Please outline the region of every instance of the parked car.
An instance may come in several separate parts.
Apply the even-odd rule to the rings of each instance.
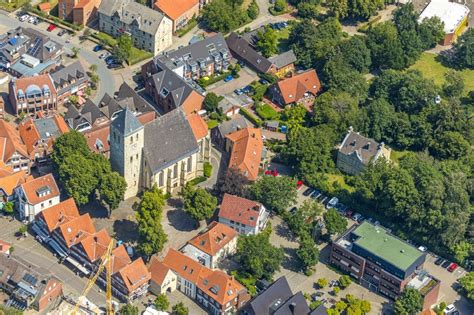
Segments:
[[[67,30],[63,30],[65,29],[61,30],[62,31],[58,32],[58,36],[60,36],[60,37],[67,33]]]
[[[336,197],[334,197],[330,199],[326,206],[327,210],[328,209],[334,208],[339,201],[340,200]]]
[[[451,262],[448,260],[447,260],[441,264],[442,269],[443,268],[448,268],[446,267],[450,266]]]
[[[455,263],[451,263],[447,269],[449,272],[454,272],[458,267],[459,266]]]
[[[357,221],[359,223],[363,222],[365,219],[365,217],[361,215]]]
[[[268,85],[270,83],[268,81],[264,79],[260,79],[259,82],[260,83],[264,85]]]
[[[93,49],[94,52],[97,52],[102,50],[103,49],[102,45],[96,45]]]
[[[358,213],[355,213],[352,218],[354,219],[352,220],[358,221],[359,219],[362,215]]]
[[[104,59],[112,55],[111,54],[110,52],[104,52],[106,53],[102,53],[99,57],[99,59]]]
[[[56,30],[56,25],[52,24],[50,24],[47,29],[48,32],[52,32],[55,28]]]
[[[246,86],[240,90],[244,93],[247,94],[248,94],[252,92],[253,88],[249,85]]]
[[[330,288],[331,287],[339,286],[339,282],[336,280],[331,280],[329,284]]]
[[[134,89],[135,91],[139,91],[143,89],[144,87],[143,83],[138,83],[136,87]]]
[[[440,257],[434,262],[436,266],[437,264],[438,266],[442,264],[445,260],[443,258]]]
[[[350,208],[345,214],[346,217],[348,218],[352,218],[353,212]]]
[[[239,96],[240,95],[244,94],[244,93],[241,89],[238,89],[234,90],[234,93]]]
[[[324,204],[329,198],[329,197],[323,195],[321,198],[320,202]]]
[[[110,69],[114,69],[123,68],[123,65],[119,63],[111,63],[110,65],[109,63],[107,67]]]
[[[276,168],[273,170],[267,170],[265,171],[265,175],[270,175],[276,177],[278,176],[278,171]]]
[[[303,185],[303,182],[300,180],[298,180],[297,183],[296,187],[298,191]]]
[[[38,25],[40,22],[41,21],[37,18],[35,18],[35,20],[33,22],[34,25]]]
[[[312,194],[314,190],[314,189],[310,187],[308,188],[303,192],[303,196],[308,196]]]
[[[419,246],[418,249],[419,250],[422,252],[426,252],[427,251],[427,247],[423,246]]]
[[[19,19],[22,23],[23,22],[29,19],[30,17],[30,16],[26,14],[21,16],[20,15]]]
[[[456,312],[456,307],[452,304],[449,305],[448,304],[444,310],[444,314],[452,314],[455,310]]]
[[[295,206],[296,207],[292,207],[289,211],[292,215],[293,214],[297,211],[297,207]]]
[[[316,189],[311,195],[310,197],[314,199],[316,199],[321,195],[321,191]]]
[[[31,16],[30,16],[28,20],[28,23],[34,23],[34,22],[36,18],[37,17]]]
[[[233,76],[231,75],[227,75],[229,76],[225,77],[224,82],[229,82],[233,80]]]

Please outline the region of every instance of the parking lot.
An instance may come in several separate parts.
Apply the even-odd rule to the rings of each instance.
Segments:
[[[223,95],[227,94],[231,91],[242,88],[259,79],[258,75],[246,66],[241,69],[239,73],[239,78],[236,78],[229,82],[225,82],[222,80],[211,85],[206,88],[207,92],[213,92],[218,95]]]

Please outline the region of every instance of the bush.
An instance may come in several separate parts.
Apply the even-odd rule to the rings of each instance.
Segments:
[[[190,185],[194,186],[202,182],[206,181],[207,178],[204,176],[201,176],[197,177],[190,181],[189,182]]]
[[[338,283],[339,281],[339,286],[343,289],[347,288],[351,283],[352,282],[349,276],[345,275],[343,275],[339,278]]]
[[[315,283],[318,288],[322,289],[327,286],[328,282],[329,281],[325,278],[319,278]]]
[[[204,175],[206,178],[210,178],[212,174],[212,167],[211,163],[207,162],[204,163],[204,167],[203,171]]]
[[[186,26],[176,31],[178,37],[182,37],[195,27],[198,23],[197,19],[194,16],[187,24]]]
[[[262,121],[259,118],[252,114],[244,108],[240,108],[240,114],[241,114],[251,122],[257,126],[261,126],[262,125]]]
[[[340,291],[340,288],[338,287],[334,287],[333,289],[333,293],[336,297]]]
[[[257,82],[252,85],[252,86],[254,93],[252,97],[252,98],[255,102],[259,102],[262,101],[263,97],[265,94],[268,88],[268,86],[266,85],[264,85],[258,82]]]

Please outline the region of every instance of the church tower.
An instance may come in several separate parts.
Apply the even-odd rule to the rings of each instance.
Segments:
[[[131,111],[126,107],[113,121],[110,126],[110,161],[113,170],[118,172],[125,179],[127,186],[124,197],[126,199],[136,196],[140,189],[140,184],[142,160],[144,143],[144,127]]]

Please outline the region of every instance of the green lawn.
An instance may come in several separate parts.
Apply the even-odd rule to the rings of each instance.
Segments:
[[[262,103],[256,107],[256,113],[264,120],[275,120],[279,118],[279,113],[271,106],[265,103]]]
[[[207,123],[208,129],[212,129],[218,126],[219,124],[220,123],[216,120],[209,120]]]
[[[398,164],[399,160],[403,157],[407,155],[407,154],[411,152],[406,150],[404,151],[397,151],[393,149],[392,148],[390,158],[394,163]]]
[[[333,184],[337,182],[339,186],[343,189],[347,190],[349,192],[353,192],[354,190],[354,188],[345,183],[344,177],[343,175],[335,174],[326,174],[328,181],[330,187],[333,187]]]
[[[25,4],[31,1],[27,0],[11,0],[10,2],[6,0],[0,0],[0,8],[1,8],[9,12],[11,12],[21,7]]]
[[[444,75],[449,69],[436,60],[437,55],[425,52],[421,55],[420,59],[409,69],[414,69],[418,70],[422,73],[424,77],[431,79],[435,82],[435,84],[441,87],[444,82]],[[460,71],[464,79],[465,88],[464,89],[464,94],[474,90],[474,70],[465,69],[465,70]]]
[[[131,53],[129,59],[127,60],[130,65],[132,65],[149,58],[153,57],[152,53],[149,52],[144,50],[139,49],[135,47],[132,47]],[[96,32],[98,33],[93,34],[93,37],[99,40],[104,42],[108,47],[112,48],[117,44],[117,40],[111,36],[107,34],[100,32]]]

